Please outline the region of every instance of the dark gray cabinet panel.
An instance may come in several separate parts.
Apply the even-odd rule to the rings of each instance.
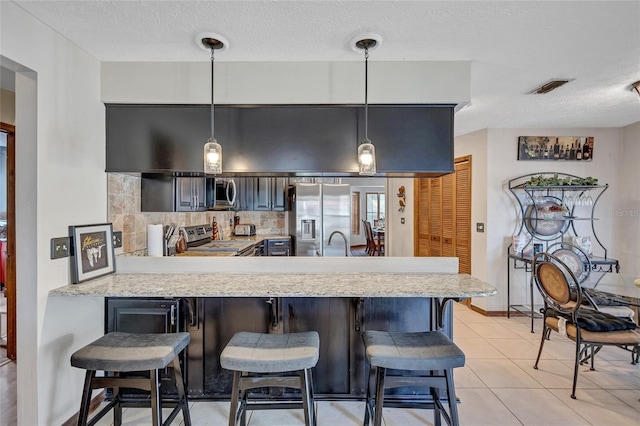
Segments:
[[[182,322],[181,301],[177,299],[108,298],[106,298],[105,303],[105,333],[111,332],[144,333],[169,333],[184,331],[185,327]],[[169,371],[170,367],[160,371],[161,388],[163,395],[177,396],[177,389],[173,376]],[[123,398],[128,399],[148,398],[148,392],[135,389],[123,389]],[[129,372],[120,374],[124,375],[139,376],[143,375],[148,377],[148,372]],[[183,352],[180,358],[181,368],[186,371],[185,357]]]
[[[287,208],[287,196],[288,178],[268,178],[255,178],[254,183],[254,210],[259,211],[264,211],[268,210],[275,211],[285,211]]]
[[[234,179],[236,184],[236,199],[235,206],[236,210],[243,211],[250,211],[254,209],[254,178],[244,178],[240,177]]]
[[[175,179],[176,190],[175,211],[189,212],[190,211],[202,211],[206,210],[205,182],[204,178],[179,177]]]
[[[252,176],[288,176],[297,175],[324,176],[357,176],[356,151],[364,130],[363,107],[349,106],[217,106],[216,111],[216,136],[223,148],[224,174]],[[202,173],[202,148],[210,133],[210,107],[189,105],[130,105],[108,104],[106,110],[107,172],[123,172]],[[379,174],[388,176],[437,175],[453,171],[453,105],[417,105],[385,106],[371,105],[369,109],[369,135],[376,147]]]

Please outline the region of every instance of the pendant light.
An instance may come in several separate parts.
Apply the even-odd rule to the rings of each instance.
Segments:
[[[365,54],[365,135],[363,140],[358,147],[358,155],[359,175],[376,175],[376,159],[375,148],[368,136],[368,65],[369,49],[374,48],[377,44],[377,40],[373,38],[365,38],[355,42],[355,47],[364,50]]]
[[[225,47],[224,42],[216,38],[210,37],[204,37],[201,41],[203,45],[210,49],[211,53],[211,136],[204,145],[204,174],[218,174],[222,173],[222,148],[215,138],[214,102],[214,52]]]

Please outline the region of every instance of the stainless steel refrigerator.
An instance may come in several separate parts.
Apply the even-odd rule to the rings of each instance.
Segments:
[[[297,183],[291,194],[291,210],[289,214],[289,228],[296,256],[341,256],[350,255],[350,220],[351,208],[350,185],[344,184]],[[327,244],[331,237],[331,245]]]

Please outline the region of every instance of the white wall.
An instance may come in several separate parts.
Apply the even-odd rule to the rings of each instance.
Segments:
[[[486,281],[497,286],[498,296],[486,299],[485,309],[489,311],[506,311],[507,301],[507,271],[506,250],[511,241],[511,237],[517,229],[516,204],[508,189],[508,180],[525,174],[541,172],[561,172],[584,176],[598,177],[600,185],[608,183],[610,187],[599,201],[595,214],[599,219],[595,225],[598,236],[609,251],[608,256],[619,259],[622,254],[620,243],[616,238],[617,233],[616,229],[618,220],[604,213],[610,209],[620,209],[619,196],[621,192],[620,169],[622,162],[623,148],[622,129],[614,128],[567,128],[563,129],[488,129],[487,134],[487,169],[486,189],[487,193],[486,252]],[[517,161],[517,144],[518,136],[533,136],[595,136],[595,147],[593,160],[588,162]],[[521,271],[512,271],[512,303],[524,303],[528,288],[528,280]],[[596,246],[593,253],[597,255],[600,251]],[[477,185],[474,181],[474,192]]]
[[[49,260],[49,238],[68,235],[68,225],[106,222],[105,126],[104,108],[100,101],[100,63],[12,3],[2,1],[0,5],[1,34],[0,55],[18,65],[21,70],[16,73],[15,125],[16,131],[17,325],[18,423],[26,425],[46,425],[63,423],[78,410],[84,372],[71,367],[69,361],[72,352],[103,333],[103,301],[59,298],[54,300],[48,297],[49,290],[69,283],[69,259]]]
[[[612,219],[615,223],[618,231],[616,240],[620,242],[618,246],[619,259],[622,266],[621,272],[631,274],[640,275],[640,168],[638,163],[640,159],[640,121],[622,129],[623,134],[622,151],[622,160],[620,166],[620,197],[619,209],[612,213]]]
[[[226,62],[221,58],[216,60],[215,79],[215,102],[222,104],[363,104],[364,88],[362,62],[305,62],[301,63],[281,62]],[[108,62],[102,64],[102,100],[106,103],[210,103],[210,58],[205,54],[199,63],[148,63]],[[468,103],[470,99],[470,62],[420,62],[416,61],[388,62],[369,61],[369,103],[432,103],[451,104]]]
[[[414,189],[413,178],[389,178],[387,181],[387,216],[385,225],[389,238],[385,237],[385,255],[394,257],[403,256],[409,257],[414,256]],[[403,212],[399,211],[399,203],[397,195],[399,192],[400,185],[405,187],[405,208]],[[401,222],[404,218],[404,224]]]

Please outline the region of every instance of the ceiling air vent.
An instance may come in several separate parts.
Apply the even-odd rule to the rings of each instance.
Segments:
[[[526,93],[529,94],[545,94],[575,79],[553,79],[546,83]]]

